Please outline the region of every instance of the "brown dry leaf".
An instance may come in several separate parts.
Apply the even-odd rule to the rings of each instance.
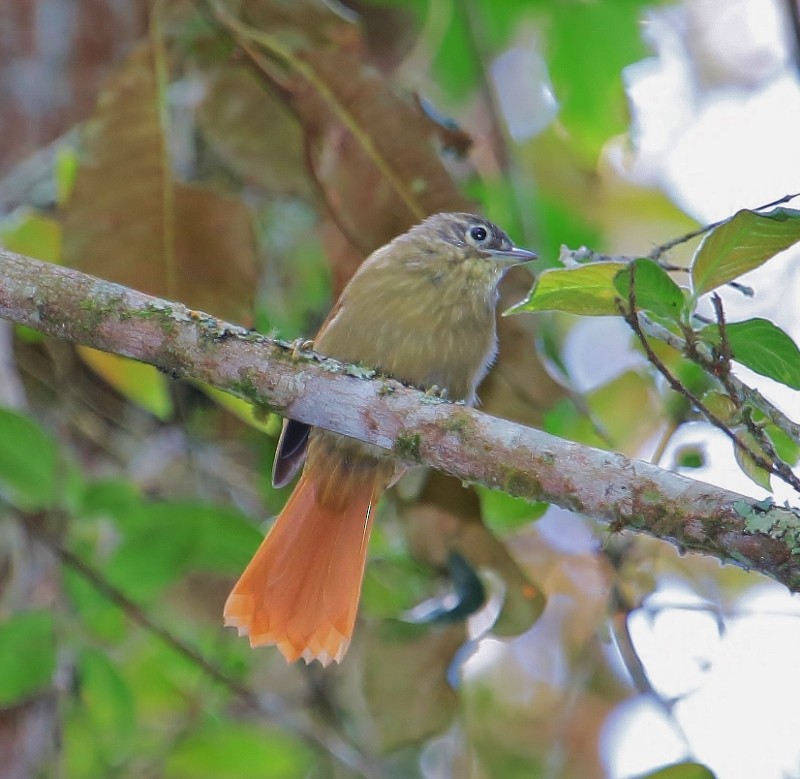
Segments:
[[[197,112],[198,127],[223,162],[245,181],[268,190],[297,195],[308,195],[310,190],[304,155],[302,128],[285,103],[264,87],[251,70],[237,64],[226,64],[207,77],[206,95]]]
[[[475,206],[458,190],[438,155],[431,122],[414,102],[402,100],[392,89],[389,83],[365,60],[359,28],[330,11],[322,15],[320,3],[292,2],[292,15],[287,14],[286,4],[258,4],[258,14],[247,4],[252,27],[221,11],[216,18],[232,35],[254,65],[283,94],[304,127],[311,171],[337,225],[364,256],[433,212],[473,210]]]
[[[97,110],[85,132],[85,151],[64,216],[64,262],[86,272],[155,294],[178,299],[187,304],[238,321],[248,318],[254,287],[255,243],[248,214],[240,202],[223,198],[213,192],[174,183],[167,152],[163,113],[164,53],[157,41],[139,43],[100,95]]]
[[[481,520],[479,501],[474,491],[463,488],[458,481],[438,472],[431,472],[419,502],[404,512],[409,549],[413,557],[431,566],[443,568],[451,551],[457,551],[476,569],[486,568],[500,575],[505,587],[504,601],[499,617],[492,629],[495,634],[504,636],[517,635],[528,630],[541,615],[545,605],[545,598],[540,588],[526,576],[509,553],[505,545],[491,533]]]
[[[388,621],[370,625],[366,638],[366,655],[364,665],[364,692],[381,748],[387,752],[422,740],[442,732],[449,727],[459,707],[458,695],[447,680],[447,672],[455,654],[467,637],[464,624],[424,627]]]

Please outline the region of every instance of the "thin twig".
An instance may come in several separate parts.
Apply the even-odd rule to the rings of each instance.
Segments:
[[[800,0],[786,0],[786,3],[791,23],[793,35],[793,58],[796,70],[800,73]]]
[[[635,266],[632,265],[627,309],[620,304],[620,313],[636,335],[648,359],[664,377],[672,389],[687,398],[692,404],[711,424],[719,429],[733,442],[736,447],[750,458],[756,465],[782,479],[793,487],[796,491],[800,492],[800,479],[780,461],[776,463],[769,461],[759,453],[755,452],[721,419],[708,408],[702,401],[678,379],[673,374],[654,352],[645,334],[640,326],[636,308],[635,293]]]
[[[343,740],[341,736],[315,724],[303,722],[285,710],[280,700],[274,695],[258,694],[228,674],[194,648],[156,622],[139,606],[113,585],[99,572],[42,528],[37,516],[19,515],[22,523],[39,542],[53,553],[63,564],[86,580],[91,586],[123,611],[127,617],[238,697],[255,712],[278,722],[310,744],[325,752],[345,767],[368,779],[378,779],[382,774],[373,761]]]
[[[649,253],[648,257],[653,260],[658,261],[663,254],[676,246],[703,235],[730,221],[736,215],[734,214],[716,222],[704,226],[669,241],[656,247]],[[786,195],[774,201],[756,207],[750,210],[759,211],[774,207],[788,202],[800,195],[800,193],[796,193]]]
[[[788,417],[771,403],[757,390],[748,386],[731,373],[728,377],[729,386],[733,392],[742,402],[750,405],[762,412],[774,424],[795,441],[800,441],[800,425]],[[692,345],[678,335],[650,319],[644,312],[638,311],[637,316],[639,326],[650,338],[654,338],[668,345],[691,360],[704,367],[707,361],[712,361],[713,357],[710,353],[708,347],[701,343],[696,343]]]

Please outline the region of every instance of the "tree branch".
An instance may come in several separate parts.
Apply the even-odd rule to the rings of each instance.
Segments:
[[[651,464],[571,442],[455,404],[431,397],[367,370],[304,351],[293,354],[292,345],[261,336],[174,303],[67,269],[0,250],[0,316],[64,339],[150,363],[173,376],[207,382],[269,410],[383,447],[407,462],[427,464],[468,482],[475,482],[535,501],[545,501],[605,520],[617,531],[627,528],[671,541],[683,549],[701,552],[763,573],[800,592],[800,515],[789,509],[760,503],[742,495],[672,473]]]

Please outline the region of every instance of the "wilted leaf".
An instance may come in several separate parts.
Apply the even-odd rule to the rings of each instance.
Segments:
[[[764,214],[742,209],[729,220],[711,232],[702,243],[692,263],[691,274],[696,297],[704,294],[763,264],[775,255],[800,241],[800,211],[780,208]]]
[[[631,278],[634,278],[634,290],[636,307],[673,320],[679,320],[684,304],[684,297],[681,289],[655,261],[641,258],[636,260],[628,267],[618,273],[614,280],[615,287],[624,301],[628,302],[630,294]]]
[[[473,210],[471,203],[458,190],[436,153],[434,126],[416,104],[402,100],[384,78],[364,59],[359,27],[329,10],[326,18],[320,17],[322,6],[306,2],[292,3],[292,16],[283,5],[260,6],[256,20],[259,29],[242,24],[228,15],[220,16],[221,23],[230,29],[245,50],[259,49],[252,57],[261,71],[286,97],[303,125],[314,177],[338,226],[364,255],[435,211]]]
[[[438,473],[431,473],[420,501],[406,511],[408,546],[413,557],[437,568],[444,569],[451,554],[455,552],[462,556],[473,570],[480,572],[486,569],[501,578],[505,592],[500,612],[491,630],[498,635],[518,635],[531,627],[541,615],[545,604],[544,594],[521,570],[503,543],[490,532],[481,520],[481,507],[476,494],[470,490],[465,490],[457,481]]]
[[[95,114],[86,127],[84,139],[85,150],[72,192],[64,210],[64,262],[74,268],[154,294],[178,299],[190,306],[240,321],[249,317],[254,289],[255,248],[249,217],[242,203],[204,189],[174,183],[166,146],[163,88],[165,77],[162,61],[166,55],[157,43],[145,42],[135,48],[101,94]]]
[[[147,41],[138,45],[106,86],[84,134],[84,154],[76,174],[72,192],[64,207],[64,262],[80,270],[154,294],[177,299],[188,305],[239,321],[250,319],[254,287],[255,245],[249,216],[242,203],[207,190],[173,182],[163,118],[164,52],[159,43]],[[172,412],[166,380],[151,367],[137,365],[112,356],[82,351],[85,360],[119,391],[163,420]]]
[[[430,627],[390,621],[384,621],[371,627],[366,635],[367,651],[364,666],[364,692],[382,748],[387,751],[428,738],[445,730],[449,727],[458,709],[458,697],[446,676],[456,653],[467,637],[464,623]]]
[[[762,318],[755,318],[741,322],[727,323],[726,328],[727,339],[733,359],[762,375],[769,377],[794,389],[800,389],[800,350],[793,340],[780,328],[770,321]],[[700,336],[705,340],[716,345],[720,345],[720,333],[718,325],[710,325],[700,330]]]
[[[15,705],[34,695],[49,685],[56,669],[56,657],[52,615],[43,611],[28,611],[19,613],[0,623],[0,706],[6,707]]]
[[[620,297],[614,283],[615,276],[627,266],[623,263],[609,262],[607,263],[593,263],[575,268],[547,270],[538,277],[528,299],[510,308],[505,314],[519,313],[526,311],[555,310],[584,315],[619,315],[617,301]]]
[[[282,101],[260,83],[254,73],[240,64],[227,64],[210,75],[205,97],[198,110],[197,117],[198,125],[214,150],[231,169],[246,182],[255,184],[268,190],[293,194],[308,194],[309,188],[303,150],[302,130],[297,120]]]

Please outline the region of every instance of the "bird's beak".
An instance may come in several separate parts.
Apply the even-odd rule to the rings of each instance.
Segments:
[[[505,250],[501,249],[490,249],[485,252],[490,259],[500,264],[506,265],[508,267],[512,267],[525,264],[539,258],[535,252],[516,247]]]

